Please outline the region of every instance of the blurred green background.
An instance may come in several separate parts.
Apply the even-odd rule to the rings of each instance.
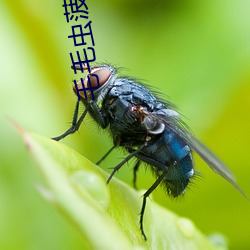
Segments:
[[[117,1],[87,1],[94,36],[97,61],[110,63],[127,68],[123,74],[144,79],[167,96],[176,104],[185,116],[185,120],[196,135],[224,160],[236,175],[240,185],[250,197],[249,175],[250,105],[250,0],[170,1],[123,0]],[[68,128],[72,117],[76,98],[72,92],[72,81],[74,74],[70,69],[71,61],[68,53],[78,50],[67,36],[71,34],[71,23],[67,24],[64,16],[63,1],[0,1],[0,10],[0,145],[0,249],[81,249],[82,237],[52,206],[42,199],[34,187],[39,181],[39,176],[19,136],[7,118],[11,118],[26,129],[50,137],[59,135]],[[229,184],[209,169],[201,160],[196,157],[196,167],[203,177],[196,179],[184,197],[175,201],[166,196],[161,187],[152,195],[156,201],[182,216],[190,218],[206,235],[217,231],[227,236],[230,243],[230,249],[250,249],[250,202],[245,199]],[[111,139],[88,118],[81,127],[79,132],[62,141],[95,162],[113,145]],[[154,180],[149,170],[142,168],[139,173],[139,187],[146,189]],[[116,150],[101,166],[106,169],[114,166],[125,156],[122,151]],[[119,171],[117,177],[130,184],[132,183],[132,162]]]

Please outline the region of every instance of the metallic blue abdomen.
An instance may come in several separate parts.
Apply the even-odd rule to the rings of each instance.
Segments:
[[[170,129],[165,128],[164,132],[162,134],[155,136],[159,138],[153,140],[152,139],[153,143],[144,148],[137,156],[138,158],[151,165],[155,175],[160,176],[164,172],[166,172],[166,175],[162,183],[166,189],[169,194],[175,197],[183,193],[189,183],[190,179],[194,174],[192,157],[190,147]]]

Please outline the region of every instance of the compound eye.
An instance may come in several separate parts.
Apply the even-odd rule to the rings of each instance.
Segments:
[[[91,94],[91,91],[94,91],[103,85],[107,82],[111,74],[111,71],[106,68],[102,68],[98,67],[100,68],[91,68],[91,73],[88,73],[85,77],[83,81],[83,86],[81,81],[80,80],[77,84],[77,90],[75,86],[74,85],[73,90],[77,95],[77,91],[79,94],[83,99],[84,101],[85,97],[84,91],[78,91],[85,89],[87,93],[87,95]],[[84,70],[88,69],[86,68],[88,67],[83,67]],[[99,80],[99,86],[98,83],[97,76]],[[90,84],[89,82],[90,80]]]
[[[98,69],[99,68],[95,69],[94,69],[85,77],[84,82],[85,87],[89,88],[91,86],[92,88],[96,88],[100,87],[106,83],[109,78],[111,74],[111,73],[108,69],[104,68]],[[97,76],[99,80],[99,85],[98,87],[98,83]],[[90,84],[89,82],[90,80]]]

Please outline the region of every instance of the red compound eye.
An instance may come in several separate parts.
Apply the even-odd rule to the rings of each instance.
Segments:
[[[106,83],[109,78],[111,74],[111,72],[109,69],[105,68],[98,67],[96,68],[91,68],[91,73],[88,73],[85,77],[83,82],[84,84],[85,89],[90,88],[89,79],[91,83],[91,88],[93,88],[92,92],[93,90],[94,92],[97,88],[98,90],[98,83],[97,76],[99,80],[99,87],[100,87]],[[77,86],[78,90],[84,89],[83,88],[82,83],[80,80],[77,84],[78,88]],[[79,91],[79,95],[84,99],[85,99],[85,96],[83,91]],[[77,91],[74,85],[73,89],[76,94],[77,94]],[[87,94],[90,94],[91,92],[90,90],[86,90]],[[85,66],[83,66],[83,69],[85,70],[89,69]],[[77,69],[78,70],[81,68]]]
[[[92,88],[98,86],[97,76],[98,76],[99,82],[99,87],[100,87],[107,82],[106,81],[109,79],[111,73],[108,69],[104,68],[99,68],[101,69],[96,68],[98,69],[94,69],[88,74],[91,84]],[[85,82],[86,84],[87,82],[87,86],[89,89],[90,85],[88,79],[88,77],[86,76],[84,81],[84,85],[86,86]]]

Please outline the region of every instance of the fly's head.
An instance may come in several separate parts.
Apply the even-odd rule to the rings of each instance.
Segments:
[[[81,90],[85,89],[86,91],[87,99],[84,92],[85,91],[78,91],[79,94],[82,102],[86,104],[90,101],[88,100],[93,100],[91,91],[92,92],[93,92],[96,104],[97,103],[102,103],[102,101],[105,97],[109,88],[111,87],[117,77],[116,71],[112,66],[108,65],[97,65],[99,66],[94,66],[90,67],[90,72],[87,73],[85,77],[78,82],[77,83],[77,88],[76,90],[76,86],[73,87],[73,90],[77,96],[77,90]],[[87,65],[83,65],[79,66],[75,66],[76,70],[88,70],[88,69]]]

